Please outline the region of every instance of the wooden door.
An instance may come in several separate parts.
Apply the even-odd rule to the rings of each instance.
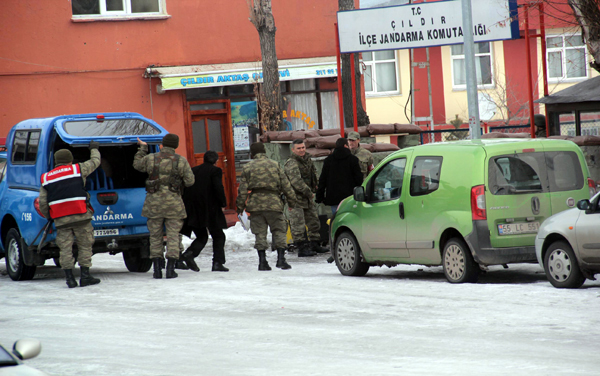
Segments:
[[[235,209],[236,187],[234,153],[230,108],[228,100],[216,100],[218,101],[189,102],[189,108],[188,127],[186,125],[188,158],[192,166],[203,164],[204,154],[207,150],[212,150],[218,153],[220,159],[214,164],[223,170],[223,183],[227,200],[228,208]]]

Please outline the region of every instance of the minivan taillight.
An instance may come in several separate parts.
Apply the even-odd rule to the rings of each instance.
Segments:
[[[594,181],[590,178],[588,178],[588,187],[589,185],[590,198],[591,198],[595,195],[597,191],[596,190],[596,186]]]
[[[36,211],[41,217],[45,218],[40,209],[39,201],[39,197],[36,197],[34,201],[34,207]]]
[[[485,185],[480,185],[472,187],[471,192],[471,200],[472,220],[486,220],[487,218],[486,214],[485,195]]]

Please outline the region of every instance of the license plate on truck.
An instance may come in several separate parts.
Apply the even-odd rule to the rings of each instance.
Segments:
[[[94,235],[95,237],[110,236],[119,235],[119,229],[101,229],[99,230],[94,230]]]
[[[498,231],[499,235],[504,235],[527,234],[534,234],[538,232],[540,224],[539,222],[528,222],[524,223],[520,223],[498,224]]]

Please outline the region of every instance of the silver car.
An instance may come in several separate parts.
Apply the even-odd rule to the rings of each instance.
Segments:
[[[0,376],[10,376],[14,375],[25,376],[46,376],[48,374],[23,364],[22,360],[34,358],[41,352],[41,345],[39,341],[34,339],[23,339],[16,342],[13,347],[13,352],[9,351],[0,344]]]
[[[583,285],[586,279],[595,279],[594,274],[600,273],[600,192],[590,200],[581,200],[577,203],[577,207],[554,215],[545,220],[540,227],[535,242],[537,260],[544,269],[548,279],[553,286],[559,288],[577,288]]]

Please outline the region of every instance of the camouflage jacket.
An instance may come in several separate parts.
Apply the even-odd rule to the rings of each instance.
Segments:
[[[352,154],[356,156],[359,160],[359,163],[364,180],[372,169],[374,164],[374,160],[371,152],[359,146],[358,148],[352,150]]]
[[[296,194],[297,200],[297,207],[304,208],[308,208],[312,203],[312,195],[317,191],[318,181],[316,173],[316,169],[308,153],[304,157],[300,157],[294,154],[285,162],[284,169],[285,173],[291,184]]]
[[[254,159],[243,167],[236,203],[237,211],[241,213],[244,209],[250,213],[257,211],[283,211],[284,205],[280,194],[284,194],[290,207],[294,207],[296,200],[295,194],[286,176],[277,162],[269,159],[264,153],[258,153]]]
[[[65,217],[56,218],[54,221],[56,228],[60,228],[84,224],[91,220],[93,215],[93,210],[89,204],[87,213],[70,215]],[[86,183],[86,177],[90,175],[93,171],[97,169],[100,164],[101,158],[100,153],[97,148],[90,150],[90,159],[84,163],[79,163],[84,187]],[[44,187],[40,187],[39,202],[40,210],[46,218],[50,219],[49,207],[47,199],[47,191]],[[88,195],[88,202],[89,200],[89,193]],[[60,164],[55,167],[61,166]]]
[[[142,216],[149,218],[186,218],[186,212],[182,198],[180,193],[172,192],[169,188],[168,180],[171,174],[173,163],[170,159],[166,158],[160,162],[159,171],[160,186],[157,192],[151,194],[147,192],[142,212]],[[155,154],[148,154],[148,145],[141,145],[134,158],[133,166],[136,170],[150,174],[153,172]],[[185,186],[188,187],[194,184],[195,179],[188,161],[179,155],[178,170],[176,173],[182,180]],[[173,155],[176,154],[174,149],[170,147],[163,147],[161,152]]]

